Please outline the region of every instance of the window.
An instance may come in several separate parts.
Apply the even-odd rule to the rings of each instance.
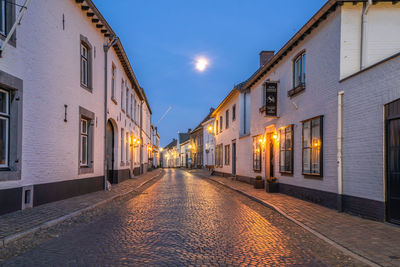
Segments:
[[[226,117],[225,115],[226,121],[226,129],[230,128],[229,127],[229,110],[226,110]]]
[[[123,79],[122,78],[121,85],[121,108],[123,112],[124,110],[124,105],[123,107],[124,103],[124,85],[125,83]]]
[[[226,145],[225,148],[225,165],[229,165],[230,163],[230,145]]]
[[[285,173],[293,173],[293,125],[291,125],[286,127],[279,130],[280,147],[279,162],[279,168],[280,172]]]
[[[129,116],[130,115],[129,112],[129,89],[126,84],[126,101],[125,106],[127,115]]]
[[[130,153],[129,155],[130,150],[129,141],[129,134],[127,131],[125,141],[126,157],[125,157],[127,162],[129,162],[130,158]]]
[[[83,43],[81,43],[81,84],[86,87],[89,87],[89,50],[87,46]]]
[[[216,120],[216,132],[214,133],[218,134],[219,132],[219,122],[220,121]]]
[[[137,123],[138,120],[137,119],[137,110],[136,105],[137,107],[137,101],[135,97],[134,102],[134,119]]]
[[[6,6],[6,0],[0,0],[0,32],[2,35],[6,35],[6,13],[7,15]]]
[[[223,118],[224,117],[220,116],[220,132],[222,132],[223,126]]]
[[[122,127],[121,132],[121,151],[120,149],[121,153],[121,163],[125,162],[124,161],[124,156],[125,152],[124,145],[125,144],[124,139],[124,130]]]
[[[9,92],[4,90],[0,89],[0,167],[8,167],[9,157],[9,135],[10,115],[10,101]]]
[[[305,121],[303,123],[302,149],[303,159],[302,168],[303,174],[308,175],[313,175],[322,176],[322,142],[323,116]]]
[[[222,157],[220,157],[220,155],[221,145],[216,145],[215,148],[215,163],[216,167],[222,167]]]
[[[93,122],[95,118],[95,114],[79,106],[79,143],[80,141],[79,148],[79,165],[78,174],[85,174],[94,172],[93,165],[93,157],[94,153],[93,148],[93,133],[94,131]]]
[[[305,86],[305,80],[306,76],[305,71],[306,58],[306,54],[304,53],[303,53],[297,57],[294,61],[293,70],[293,83],[294,88],[298,87],[299,86]]]
[[[257,172],[260,172],[261,170],[261,144],[260,140],[261,136],[256,136],[254,137],[253,138],[253,170]]]
[[[133,121],[133,95],[131,95],[130,108],[130,115]]]
[[[88,166],[88,148],[89,126],[89,122],[87,119],[81,118],[81,131],[80,136],[81,146],[80,165],[84,167],[87,166]]]
[[[235,121],[236,117],[236,105],[233,105],[232,110],[232,121]]]
[[[116,74],[116,68],[114,64],[112,64],[112,73],[111,90],[111,96],[112,100],[114,100],[115,102],[116,92],[115,78]]]
[[[241,94],[241,101],[242,105],[240,108],[241,115],[240,116],[240,120],[242,120],[240,127],[240,132],[242,137],[243,136],[248,135],[250,132],[250,93],[251,92],[247,91]]]

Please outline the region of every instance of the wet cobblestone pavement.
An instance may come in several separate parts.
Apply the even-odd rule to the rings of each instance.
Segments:
[[[71,223],[65,231],[26,251],[20,255],[3,262],[3,266],[187,266],[191,265],[202,266],[242,266],[246,265],[259,266],[360,266],[361,264],[343,254],[333,247],[325,243],[273,211],[230,190],[181,170],[167,170],[166,175],[140,195],[121,201],[112,202],[102,211],[90,216],[87,223]]]

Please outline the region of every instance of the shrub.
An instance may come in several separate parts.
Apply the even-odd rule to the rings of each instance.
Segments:
[[[278,180],[277,179],[276,177],[269,177],[268,179],[267,177],[267,182],[270,183],[274,183]]]
[[[262,177],[261,176],[257,176],[256,175],[255,180],[262,180]]]

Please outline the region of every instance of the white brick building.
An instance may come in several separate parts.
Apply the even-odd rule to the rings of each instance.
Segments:
[[[146,146],[151,143],[150,125],[151,111],[143,89],[139,86],[120,40],[90,0],[55,0],[53,1],[32,1],[14,35],[6,46],[0,59],[0,84],[1,100],[5,107],[2,112],[0,191],[0,214],[53,201],[103,189],[106,176],[113,184],[138,174],[147,168],[147,159]],[[4,42],[19,11],[14,4],[22,4],[26,1],[16,0],[9,0],[1,11],[7,18],[6,27],[1,30],[0,44]]]
[[[251,182],[256,175],[266,178],[273,176],[278,178],[281,192],[337,209],[374,219],[400,223],[400,208],[399,143],[395,140],[400,140],[400,99],[399,61],[400,45],[400,4],[395,1],[352,1],[330,0],[272,57],[269,52],[261,53],[261,68],[244,83],[236,87],[212,115],[216,121],[216,159],[217,171],[229,176],[236,171],[237,178]],[[227,112],[234,104],[239,107],[238,122],[233,122]],[[228,117],[231,124],[228,129],[224,126]],[[225,163],[228,157],[236,157],[236,163],[231,160]],[[227,148],[235,144],[236,150]]]

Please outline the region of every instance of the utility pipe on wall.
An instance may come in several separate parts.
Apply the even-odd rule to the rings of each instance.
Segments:
[[[343,144],[343,101],[344,91],[340,91],[338,94],[338,116],[337,137],[337,159],[338,167],[337,165],[338,181],[338,201],[337,205],[338,207],[338,211],[341,212],[343,211],[343,205],[342,201],[343,197],[343,150],[342,152]]]
[[[108,189],[107,185],[108,177],[107,153],[107,123],[108,115],[107,117],[108,109],[108,52],[111,47],[117,42],[118,38],[118,37],[114,36],[113,38],[104,44],[104,62],[105,66],[104,71],[104,81],[105,85],[104,98],[105,96],[104,103],[104,189],[106,190]]]

